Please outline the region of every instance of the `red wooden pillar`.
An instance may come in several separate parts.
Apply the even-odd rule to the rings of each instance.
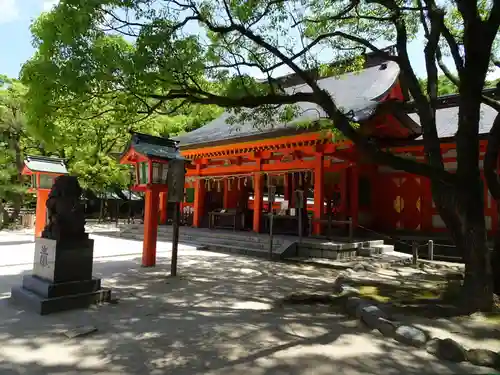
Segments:
[[[261,221],[263,205],[263,176],[259,171],[254,174],[254,203],[253,210],[254,208],[253,215],[253,232],[259,233],[261,229]]]
[[[316,153],[316,166],[314,172],[314,203],[313,214],[315,219],[318,220],[322,219],[323,214],[324,210],[324,155],[321,153]],[[313,226],[313,230],[314,234],[319,235],[321,234],[321,222],[315,222]]]
[[[197,228],[201,227],[202,221],[204,215],[205,199],[205,185],[203,179],[197,179],[195,182],[194,200],[193,207],[194,212],[193,213],[193,227],[197,227]]]
[[[159,205],[160,217],[159,224],[166,224],[167,220],[167,200],[168,192],[160,192],[159,195]]]
[[[292,195],[291,196],[291,200],[290,207],[296,208],[296,195],[295,191],[299,189],[298,184],[297,175],[294,173],[293,172],[290,176],[291,188]]]
[[[291,207],[291,201],[290,203],[291,193],[290,195],[291,189],[291,174],[287,173],[285,173],[284,178],[284,199],[289,202],[289,206]]]
[[[350,169],[350,213],[354,230],[358,225],[359,201],[358,202],[359,197],[358,190],[359,174],[359,170],[358,166],[352,166]]]
[[[159,193],[151,189],[148,189],[145,194],[145,203],[144,226],[143,255],[142,253],[142,266],[147,267],[155,266],[156,260],[156,249],[158,225],[158,213]]]
[[[223,183],[224,181],[223,200],[223,208],[225,209],[229,208],[230,202],[230,191],[229,184],[231,183],[228,178],[224,178]]]
[[[40,237],[44,228],[46,224],[46,214],[47,216],[46,204],[50,191],[51,190],[45,189],[38,189],[37,192],[36,216],[35,219],[35,237]]]
[[[340,212],[340,216],[344,219],[346,218],[347,214],[347,167],[343,169],[342,169],[340,173],[340,201],[339,206],[338,208]]]

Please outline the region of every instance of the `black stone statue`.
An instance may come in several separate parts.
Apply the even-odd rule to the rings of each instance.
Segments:
[[[112,291],[101,287],[101,280],[93,277],[93,242],[85,232],[85,220],[80,197],[82,190],[76,177],[63,175],[56,178],[50,192],[46,205],[48,212],[48,222],[42,233],[42,238],[36,238],[33,271],[31,275],[24,275],[21,286],[13,287],[11,293],[11,301],[29,308],[43,315],[59,311],[86,307],[92,304],[110,301]]]
[[[76,177],[65,175],[61,175],[55,179],[46,204],[48,215],[48,222],[43,231],[40,237],[65,242],[67,241],[76,242],[87,239],[88,235],[85,232],[85,221],[83,209],[81,202],[82,189]]]

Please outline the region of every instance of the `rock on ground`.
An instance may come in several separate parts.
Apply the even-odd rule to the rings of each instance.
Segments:
[[[500,369],[500,353],[496,353],[490,350],[484,349],[469,349],[466,354],[468,361],[475,365],[493,368]]]
[[[378,319],[381,318],[388,319],[387,315],[378,307],[374,305],[369,305],[365,306],[362,306],[360,310],[360,320],[366,324],[369,328],[376,329],[378,328]]]
[[[429,339],[428,335],[422,330],[418,328],[411,326],[405,325],[401,325],[395,330],[394,334],[394,338],[398,341],[405,344],[416,347],[422,347],[426,344]]]
[[[454,340],[449,338],[443,339],[436,338],[429,341],[426,346],[426,351],[440,359],[455,362],[463,362],[467,360],[467,352],[459,343]]]

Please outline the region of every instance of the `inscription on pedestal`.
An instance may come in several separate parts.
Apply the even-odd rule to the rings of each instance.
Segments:
[[[35,242],[35,249],[34,260],[33,275],[53,282],[55,269],[56,255],[57,241],[43,238],[37,238]]]

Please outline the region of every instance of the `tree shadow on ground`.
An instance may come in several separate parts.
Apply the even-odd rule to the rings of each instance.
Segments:
[[[7,299],[0,300],[0,374],[105,374],[109,375],[128,374],[228,374],[243,373],[252,375],[297,374],[324,375],[337,371],[347,374],[381,374],[470,373],[474,367],[438,361],[424,352],[387,342],[386,338],[358,326],[327,306],[273,307],[273,301],[293,292],[331,291],[336,275],[335,271],[279,263],[239,256],[230,256],[197,251],[179,257],[179,278],[169,278],[169,258],[159,258],[157,268],[140,268],[138,258],[95,261],[95,272],[119,299],[119,303],[41,317],[9,304]],[[99,328],[97,333],[70,340],[61,333],[78,325],[91,325]],[[21,275],[0,275],[2,291],[20,283]]]

